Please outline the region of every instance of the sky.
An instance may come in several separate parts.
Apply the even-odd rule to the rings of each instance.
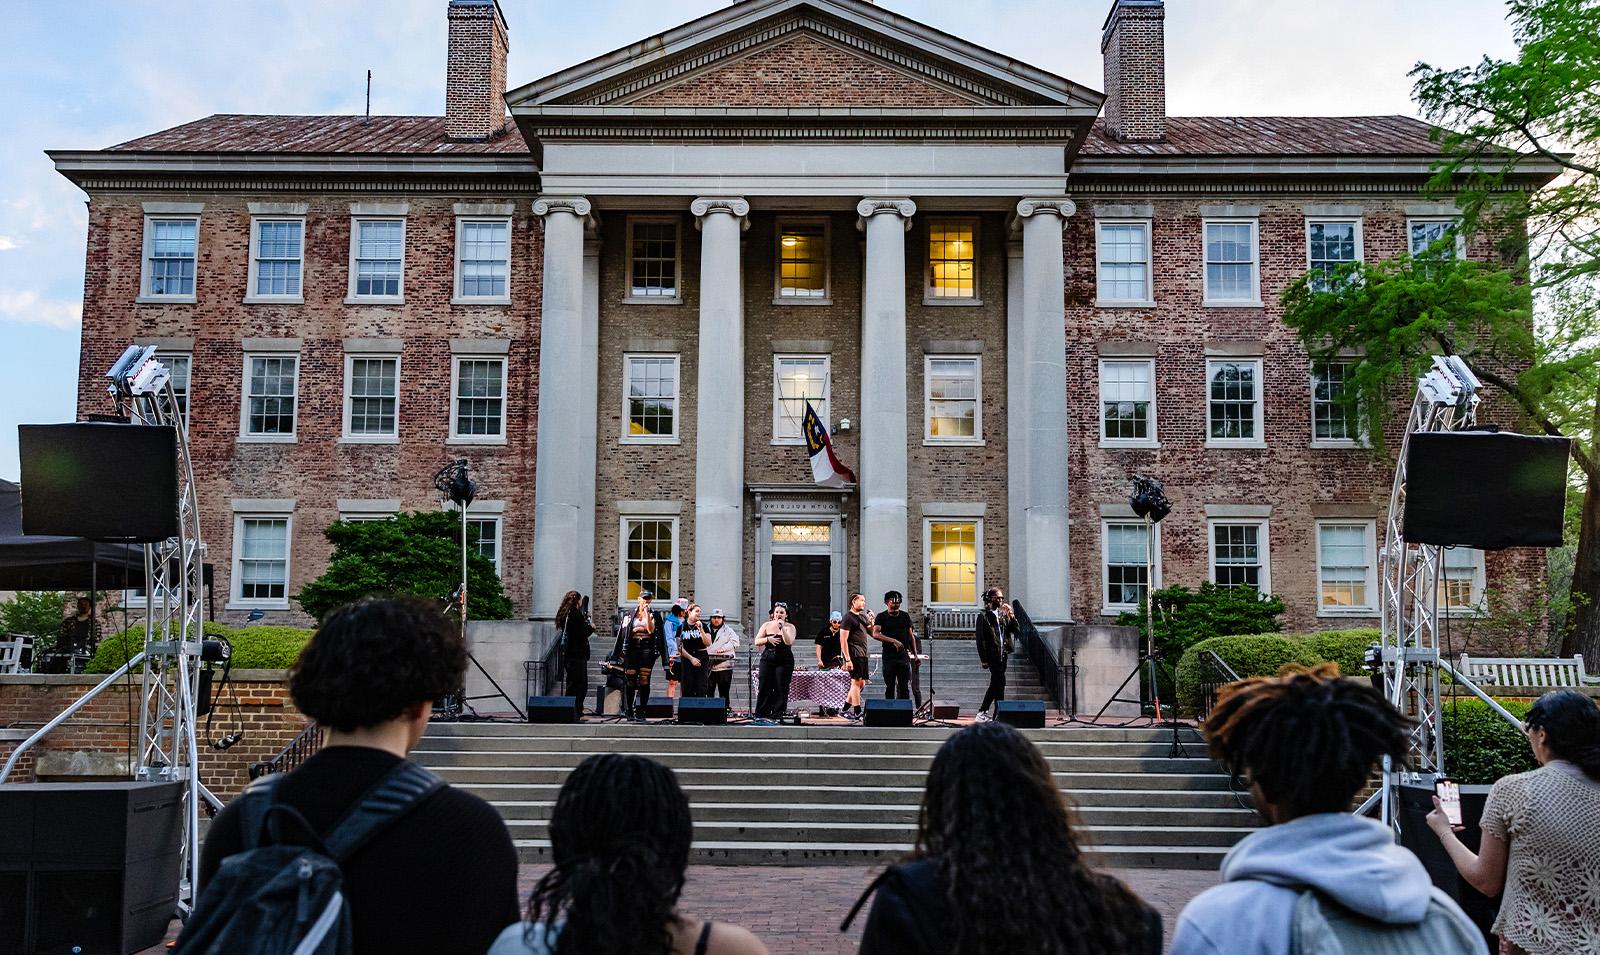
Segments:
[[[74,0],[54,3],[7,3],[0,43],[0,220],[0,478],[17,479],[16,425],[73,420],[86,234],[85,194],[54,172],[43,150],[101,148],[214,113],[358,114],[363,110],[366,70],[373,70],[373,114],[443,113],[446,0],[230,0],[160,5],[150,0]],[[1418,61],[1451,67],[1515,52],[1501,0],[1167,0],[1168,105],[1172,115],[1316,115],[1415,114],[1407,74]],[[891,10],[1096,89],[1103,87],[1098,35],[1110,0],[889,0]],[[510,31],[509,85],[514,88],[563,67],[626,45],[718,8],[714,0],[500,0]]]

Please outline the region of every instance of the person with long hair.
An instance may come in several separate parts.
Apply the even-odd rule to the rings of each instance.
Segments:
[[[1477,854],[1464,846],[1437,801],[1427,820],[1465,880],[1485,896],[1504,894],[1494,926],[1502,955],[1545,955],[1551,953],[1600,951],[1600,813],[1600,706],[1574,689],[1545,693],[1525,715],[1526,735],[1540,769],[1501,778],[1493,785],[1481,818],[1482,839]]]
[[[554,621],[561,640],[561,653],[564,694],[574,697],[579,720],[581,719],[588,688],[588,670],[591,656],[590,639],[595,630],[587,610],[587,602],[577,590],[566,592],[559,607]]]
[[[796,637],[796,628],[787,621],[787,605],[779,601],[773,605],[770,619],[762,624],[754,639],[754,646],[762,650],[760,661],[760,688],[754,714],[759,718],[780,720],[787,710],[789,693],[794,667],[792,647]]]
[[[1291,952],[1422,952],[1445,955],[1487,952],[1481,934],[1453,900],[1434,885],[1418,857],[1396,843],[1389,826],[1350,811],[1384,755],[1406,765],[1413,724],[1368,683],[1341,678],[1336,663],[1309,669],[1291,666],[1279,677],[1252,677],[1224,688],[1205,725],[1211,756],[1236,778],[1247,779],[1257,808],[1270,825],[1251,834],[1228,851],[1220,869],[1224,881],[1191,900],[1179,916],[1171,955],[1287,955]]]
[[[554,867],[534,885],[525,919],[503,930],[487,955],[767,955],[767,948],[746,929],[727,923],[704,920],[678,911],[692,840],[692,821],[688,800],[670,769],[643,756],[605,752],[585,758],[562,785],[548,825]]]
[[[619,639],[624,647],[622,662],[624,679],[623,708],[625,717],[631,720],[643,720],[649,693],[652,669],[656,661],[667,656],[663,633],[664,625],[659,614],[651,609],[652,591],[644,590],[639,595],[637,605],[623,617],[619,626]]]
[[[956,732],[939,748],[928,775],[918,821],[916,847],[910,858],[886,870],[864,893],[842,928],[847,928],[867,898],[875,893],[860,948],[862,955],[914,952],[923,955],[1160,955],[1162,939],[1160,915],[1117,879],[1089,867],[1067,803],[1044,756],[1021,732],[1006,724],[987,721]]]
[[[702,697],[708,695],[710,665],[707,633],[701,621],[702,608],[698,604],[690,603],[684,622],[678,632],[682,697]]]

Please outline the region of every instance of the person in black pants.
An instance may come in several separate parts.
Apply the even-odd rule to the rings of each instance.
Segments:
[[[623,618],[620,628],[624,645],[623,666],[625,685],[623,699],[624,715],[631,720],[642,720],[649,693],[651,671],[657,659],[666,656],[662,622],[651,610],[650,604],[653,594],[646,590],[641,592],[636,607]]]
[[[595,631],[586,608],[589,602],[576,591],[569,591],[564,597],[556,615],[555,624],[561,635],[561,652],[564,693],[574,697],[578,716],[582,718],[588,686],[588,669],[590,661],[590,638]]]
[[[731,704],[731,686],[733,674],[733,663],[740,645],[740,638],[736,629],[726,623],[726,619],[721,609],[712,609],[707,632],[709,669],[706,696],[717,695]]]
[[[701,606],[691,603],[686,613],[685,621],[678,630],[680,683],[681,694],[683,698],[708,696],[710,665],[708,650],[707,634],[701,623]]]
[[[916,646],[910,615],[900,609],[903,597],[900,592],[892,590],[884,595],[886,610],[876,617],[872,636],[882,643],[882,668],[885,681],[885,699],[910,699],[911,662]]]
[[[991,704],[1004,700],[1007,658],[1013,647],[1019,628],[1010,606],[1006,601],[1002,589],[994,586],[983,594],[985,608],[979,615],[976,627],[976,641],[981,664],[990,673],[990,682],[977,715],[979,722],[993,719],[988,711]]]
[[[796,629],[787,622],[787,606],[780,602],[773,605],[771,619],[763,624],[755,638],[755,646],[762,649],[760,665],[760,688],[756,708],[756,716],[763,719],[780,720],[787,710],[789,690],[794,666],[792,646],[796,638]]]

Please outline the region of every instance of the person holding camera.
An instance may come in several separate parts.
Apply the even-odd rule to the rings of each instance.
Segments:
[[[588,669],[591,655],[590,642],[594,629],[589,613],[589,599],[572,590],[564,596],[555,618],[555,624],[561,636],[561,654],[565,695],[573,696],[580,721],[588,688]]]
[[[874,638],[882,642],[882,669],[885,682],[885,699],[911,699],[910,684],[912,678],[912,660],[916,650],[916,639],[910,615],[900,609],[903,598],[899,591],[891,590],[884,595],[886,610],[876,617],[873,633]]]
[[[760,664],[760,688],[755,714],[759,719],[780,720],[786,711],[794,664],[792,646],[796,638],[796,628],[787,621],[787,605],[779,601],[773,605],[770,619],[762,625],[755,638],[755,646],[762,649]]]
[[[651,610],[652,591],[642,590],[636,605],[623,619],[620,628],[624,645],[623,663],[624,687],[623,703],[624,715],[631,720],[642,720],[649,693],[651,672],[656,660],[666,656],[662,622],[659,616]]]
[[[984,610],[979,614],[976,626],[976,644],[982,667],[989,672],[990,682],[976,717],[979,723],[993,718],[988,712],[991,705],[1003,700],[1005,695],[1007,658],[1013,650],[1020,627],[1000,587],[991,587],[983,593]]]

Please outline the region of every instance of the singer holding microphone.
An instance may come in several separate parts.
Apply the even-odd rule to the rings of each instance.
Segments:
[[[760,627],[753,644],[762,651],[760,662],[760,688],[755,713],[756,717],[776,721],[781,719],[786,711],[794,664],[792,646],[796,638],[796,628],[787,621],[787,605],[779,601],[773,605],[770,619]]]
[[[588,612],[589,599],[573,589],[564,596],[555,618],[555,624],[561,635],[561,653],[564,693],[574,697],[578,718],[582,718],[588,686],[587,674],[591,656],[590,641],[594,628]]]

